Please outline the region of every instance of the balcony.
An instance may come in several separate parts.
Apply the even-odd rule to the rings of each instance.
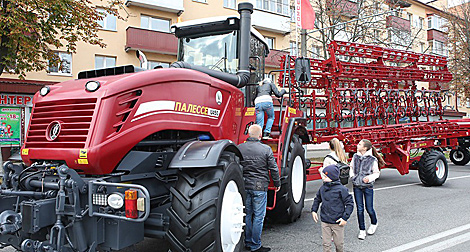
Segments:
[[[290,53],[284,51],[273,49],[271,49],[269,54],[265,59],[265,66],[267,67],[280,69],[280,66],[281,57]]]
[[[151,52],[164,54],[171,55],[176,55],[177,53],[178,43],[177,39],[173,34],[133,27],[128,27],[126,30],[126,46],[125,44],[126,51],[131,50],[136,50],[138,49],[147,52]]]
[[[395,28],[400,30],[411,31],[411,28],[410,21],[406,19],[400,17],[394,16],[388,16],[386,19],[386,23],[387,27],[390,27]]]
[[[260,30],[270,31],[272,32],[286,34],[290,32],[290,18],[282,15],[255,9],[252,16],[252,23],[254,27]]]
[[[351,18],[356,17],[358,14],[358,4],[355,2],[347,0],[327,0],[327,10],[329,15],[338,16],[343,16]]]
[[[135,6],[159,10],[169,12],[181,14],[184,10],[183,4],[184,0],[130,0],[126,0],[125,5],[128,6]]]
[[[427,31],[427,38],[428,42],[430,40],[442,41],[441,42],[447,43],[448,39],[448,37],[446,33],[437,30],[431,29]]]

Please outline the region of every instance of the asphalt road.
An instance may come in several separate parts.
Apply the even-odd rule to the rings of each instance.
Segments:
[[[376,181],[374,204],[378,219],[378,228],[376,234],[369,236],[363,241],[357,239],[358,229],[356,214],[354,211],[346,227],[345,234],[345,251],[391,251],[397,252],[404,251],[431,251],[462,252],[470,251],[470,165],[464,166],[458,166],[450,165],[450,169],[448,179],[444,185],[439,187],[425,187],[421,185],[416,171],[411,171],[409,175],[402,176],[395,170],[382,170],[381,177]],[[285,225],[266,223],[262,237],[263,245],[271,247],[273,251],[295,252],[300,251],[322,251],[320,223],[314,223],[311,217],[310,208],[316,192],[321,185],[321,181],[312,181],[307,183],[307,192],[304,209],[301,217],[297,222]],[[168,244],[164,241],[152,239],[147,239],[133,247],[119,252],[165,252],[169,250]],[[369,220],[366,214],[366,225],[369,226]],[[14,252],[10,248],[1,251]]]

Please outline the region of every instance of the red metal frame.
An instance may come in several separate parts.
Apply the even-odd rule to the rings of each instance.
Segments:
[[[314,128],[307,131],[311,137],[311,143],[324,143],[335,137],[343,141],[346,151],[352,155],[356,150],[356,146],[361,139],[368,139],[385,155],[386,167],[394,167],[403,175],[416,168],[413,162],[419,160],[419,157],[410,157],[410,150],[440,147],[454,147],[458,145],[457,137],[468,136],[470,128],[469,119],[455,120],[443,120],[444,107],[443,103],[448,97],[448,91],[440,88],[442,84],[452,80],[452,76],[447,67],[447,61],[444,57],[384,48],[377,46],[346,42],[334,41],[328,47],[330,58],[325,60],[310,59],[311,80],[306,83],[298,83],[295,79],[295,57],[282,57],[281,68],[286,70],[279,75],[279,85],[292,90],[289,105],[298,109],[306,106],[306,116]],[[308,171],[307,180],[319,179],[317,170],[322,164],[315,164]],[[416,81],[433,83],[437,90],[418,89]],[[318,128],[318,123],[326,123],[326,127]],[[407,118],[408,123],[401,123]]]

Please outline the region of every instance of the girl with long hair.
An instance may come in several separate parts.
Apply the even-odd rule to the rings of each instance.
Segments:
[[[340,142],[337,138],[334,138],[329,141],[329,147],[331,151],[328,155],[324,158],[323,165],[319,170],[320,173],[323,179],[324,176],[323,172],[323,168],[324,168],[328,166],[340,162],[347,164],[347,158],[344,150]]]
[[[354,197],[356,204],[359,228],[360,229],[358,237],[359,239],[364,240],[366,236],[364,213],[364,200],[365,202],[365,208],[370,217],[371,223],[366,233],[370,235],[374,234],[377,228],[377,218],[376,213],[373,207],[373,188],[374,182],[380,175],[379,167],[382,167],[386,164],[381,155],[379,155],[376,149],[368,139],[362,139],[357,146],[357,152],[353,157],[351,161],[350,177],[352,178]]]

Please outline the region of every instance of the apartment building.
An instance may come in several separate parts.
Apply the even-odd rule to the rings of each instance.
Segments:
[[[131,64],[137,66],[141,65],[135,54],[136,50],[140,50],[145,53],[149,62],[148,68],[152,69],[157,66],[167,67],[176,60],[178,46],[176,37],[170,31],[170,26],[178,22],[217,16],[238,16],[237,8],[239,0],[126,0],[123,7],[119,12],[125,21],[109,14],[100,22],[101,28],[98,34],[105,44],[106,48],[82,43],[78,43],[76,53],[72,54],[68,53],[65,48],[60,48],[55,51],[62,61],[59,65],[50,66],[48,71],[27,73],[25,80],[20,80],[15,75],[5,72],[0,76],[0,117],[5,124],[5,128],[0,122],[0,144],[5,158],[9,156],[13,150],[18,150],[23,141],[29,120],[32,104],[32,97],[42,86],[49,85],[77,78],[79,71]],[[291,2],[287,0],[251,0],[254,6],[254,12],[252,16],[252,24],[266,39],[272,51],[266,59],[266,73],[279,68],[280,56],[288,54],[291,39]],[[105,1],[93,0],[99,11],[106,12],[98,7]],[[7,133],[3,134],[3,128]]]

